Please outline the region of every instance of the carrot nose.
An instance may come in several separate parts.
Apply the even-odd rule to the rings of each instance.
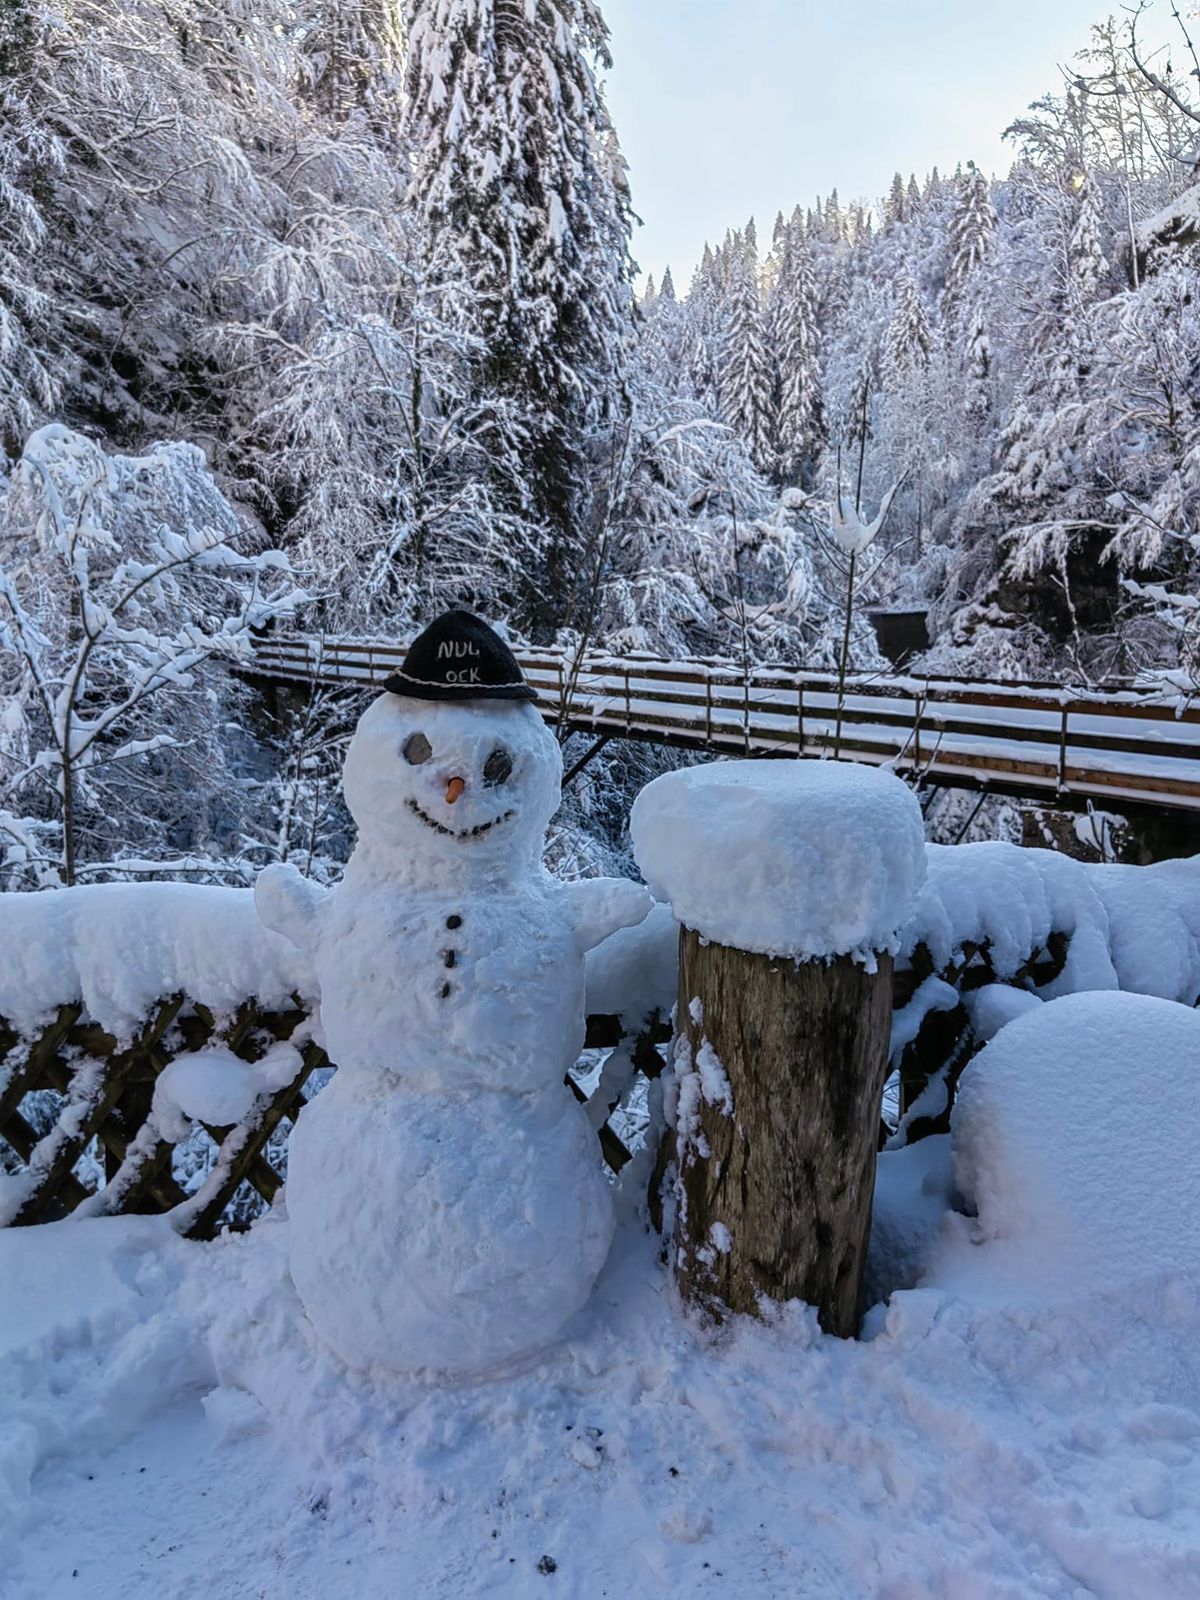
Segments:
[[[454,804],[464,791],[466,786],[464,780],[459,777],[453,777],[448,782],[445,794],[447,804]]]

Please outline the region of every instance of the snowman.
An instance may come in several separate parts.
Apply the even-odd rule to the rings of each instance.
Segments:
[[[301,1114],[290,1138],[287,1186],[290,1273],[308,1316],[322,1338],[353,1367],[466,1376],[484,1374],[547,1346],[590,1293],[610,1246],[614,1213],[594,1134],[563,1080],[584,1044],[584,953],[617,930],[641,921],[652,902],[644,889],[625,880],[553,881],[540,862],[545,829],[560,800],[562,757],[510,650],[490,627],[463,610],[431,623],[357,725],[346,758],[342,785],[359,837],[341,883],[331,891],[317,890],[290,867],[270,867],[258,879],[254,897],[260,920],[311,955],[320,991],[322,1026],[336,1075]]]

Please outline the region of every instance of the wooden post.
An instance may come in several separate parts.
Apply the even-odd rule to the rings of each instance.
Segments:
[[[892,957],[880,954],[873,973],[847,955],[825,963],[756,955],[708,941],[681,927],[677,1035],[675,1047],[677,1174],[673,1253],[682,1295],[719,1319],[726,1310],[759,1314],[763,1296],[775,1301],[798,1298],[817,1307],[822,1328],[838,1336],[855,1335],[870,1228],[880,1104],[887,1067],[892,1008]]]

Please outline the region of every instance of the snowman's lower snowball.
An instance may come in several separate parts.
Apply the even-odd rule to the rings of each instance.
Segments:
[[[557,1085],[554,1093],[445,1097],[409,1092],[390,1077],[339,1072],[299,1119],[289,1145],[290,1271],[307,1312],[321,1336],[353,1367],[477,1375],[549,1341],[584,1303],[607,1255],[613,1225],[611,1193],[596,1158],[595,1137],[580,1108]]]

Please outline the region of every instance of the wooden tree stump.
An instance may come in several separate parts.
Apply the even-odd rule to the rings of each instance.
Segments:
[[[676,1275],[683,1296],[719,1319],[727,1312],[762,1312],[765,1302],[798,1298],[815,1306],[823,1329],[846,1337],[856,1332],[869,1237],[882,1095],[890,1048],[893,971],[892,956],[926,874],[923,816],[911,790],[893,775],[835,762],[748,760],[716,763],[664,773],[640,792],[630,817],[635,856],[650,886],[670,903],[681,930],[676,1036],[664,1107],[674,1144],[671,1227]]]
[[[817,1307],[822,1328],[849,1337],[858,1330],[860,1293],[869,1238],[880,1102],[887,1068],[891,1013],[892,958],[881,954],[873,974],[849,957],[801,963],[742,951],[711,942],[682,927],[676,1065],[679,1100],[676,1122],[678,1181],[674,1234],[676,1272],[683,1295],[719,1317],[725,1309],[758,1314],[763,1296],[778,1302],[798,1298]]]

